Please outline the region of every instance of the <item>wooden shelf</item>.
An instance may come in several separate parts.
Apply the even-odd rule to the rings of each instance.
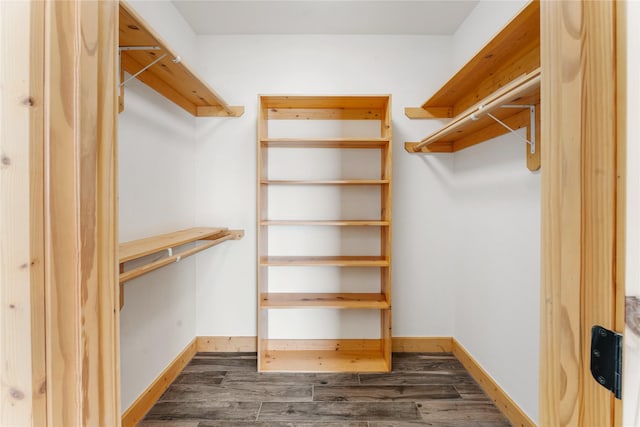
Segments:
[[[257,171],[258,315],[258,367],[259,371],[306,372],[388,372],[391,367],[391,256],[392,149],[391,100],[389,95],[359,96],[273,96],[260,96],[258,120]],[[368,256],[274,256],[268,252],[270,245],[281,237],[276,227],[359,227],[370,238],[379,239],[379,247],[374,251],[367,251]],[[303,322],[310,310],[316,310],[315,316],[337,316],[342,309],[361,310],[378,310],[379,339],[295,340],[269,339],[269,334],[286,335],[288,331],[278,322],[268,322],[278,310],[284,316],[299,316]],[[306,293],[290,293],[274,292],[274,285],[269,282],[273,267],[285,269],[299,267],[341,267],[379,268],[379,275],[366,293],[324,293],[322,288],[308,289]],[[302,211],[288,215],[289,219],[269,218],[269,204],[288,196],[292,201],[302,192],[312,192],[312,186],[336,186],[352,204],[363,198],[379,206],[379,214],[333,219],[310,218]],[[369,161],[372,174],[351,176],[338,174],[330,161],[318,163],[329,179],[309,179],[294,173],[293,165],[269,162],[270,150],[292,149],[369,149],[380,150],[373,159],[345,158],[340,170],[350,170],[350,162]],[[350,229],[316,229],[319,238],[336,238],[345,243],[351,238],[351,233],[336,236],[334,232],[345,232]],[[355,133],[362,123],[349,123],[354,121],[371,120],[366,132]],[[278,283],[295,290],[295,282],[290,278]],[[319,202],[330,200],[328,194],[317,194]],[[331,277],[327,286],[339,284],[339,277]],[[293,132],[300,129],[300,135],[289,133],[282,139],[283,129]],[[364,278],[365,269],[353,273]],[[293,123],[276,123],[275,120],[289,120]],[[340,322],[353,322],[347,315]],[[309,124],[313,120],[326,120],[327,124],[317,122]],[[331,309],[325,312],[316,309]]]
[[[211,228],[202,227],[193,228],[123,243],[119,247],[120,283],[123,283],[167,265],[178,261],[206,249],[228,240],[240,240],[244,235],[244,230],[229,230],[225,228]],[[124,272],[124,263],[162,252],[167,250],[168,256],[132,269]],[[205,241],[207,242],[185,250],[178,253],[173,253],[173,248],[197,241]]]
[[[382,256],[294,256],[269,256],[260,258],[260,265],[265,266],[328,266],[351,267],[389,267],[389,258]]]
[[[386,372],[390,371],[390,360],[386,358],[383,350],[384,346],[383,340],[377,339],[361,339],[355,340],[338,339],[334,340],[261,340],[261,353],[259,369],[262,373],[266,371],[273,372]]]
[[[386,120],[390,96],[368,95],[356,96],[298,96],[274,95],[272,96],[261,96],[261,109],[264,113],[264,120],[276,120],[280,119],[293,120]]]
[[[137,78],[194,116],[240,117],[244,112],[244,107],[231,107],[210,87],[181,59],[174,61],[179,57],[155,31],[141,18],[129,4],[124,1],[120,0],[119,5],[119,48],[144,47],[160,47],[156,50],[121,50],[121,69],[132,75],[138,72],[164,54],[166,56],[137,76]],[[124,93],[121,87],[120,111],[122,111]]]
[[[385,179],[374,179],[370,180],[364,179],[355,179],[351,180],[261,180],[260,183],[264,185],[352,185],[356,186],[361,185],[385,185],[390,183],[390,181]]]
[[[389,309],[389,304],[385,295],[380,293],[261,293],[261,308],[273,309],[310,308],[358,309]]]
[[[505,109],[500,106],[507,104],[536,105],[536,153],[530,153],[527,145],[527,165],[532,171],[540,168],[539,150],[540,64],[540,5],[538,0],[530,3],[446,83],[430,98],[419,107],[405,108],[405,114],[410,118],[418,119],[449,118],[454,119],[440,130],[418,142],[407,142],[404,148],[409,152],[434,153],[455,152],[510,132],[486,113],[490,113],[513,129],[525,127],[532,128],[530,109]]]
[[[273,148],[344,148],[367,149],[378,149],[388,144],[390,140],[387,138],[334,138],[322,139],[278,138],[261,139],[261,144],[266,147]]]
[[[260,222],[260,225],[267,226],[388,226],[390,225],[389,221],[379,220],[267,220]]]

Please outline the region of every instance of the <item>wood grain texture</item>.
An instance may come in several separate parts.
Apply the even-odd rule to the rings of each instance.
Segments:
[[[161,396],[193,358],[196,353],[196,342],[195,338],[167,367],[158,377],[131,405],[122,415],[122,427],[134,427],[144,418],[147,413],[156,403]]]
[[[123,263],[171,248],[179,246],[199,240],[218,238],[227,232],[227,228],[201,227],[196,227],[178,231],[136,240],[119,244],[119,262]]]
[[[534,427],[537,425],[527,415],[509,396],[488,373],[480,365],[462,345],[455,339],[453,341],[453,353],[464,367],[496,405],[496,406],[509,420],[515,427]]]
[[[540,66],[540,3],[536,0],[527,5],[517,16],[508,23],[469,61],[440,89],[422,105],[423,109],[434,107],[454,107],[456,115],[516,77],[531,71]]]
[[[46,425],[46,395],[44,278],[43,181],[43,117],[44,3],[2,2],[0,6],[0,44],[2,52],[0,60],[0,184],[0,297],[0,388],[2,395],[0,402],[0,425]]]
[[[268,308],[272,309],[279,308],[287,309],[292,308],[324,308],[347,309],[388,309],[390,306],[384,294],[376,293],[263,293],[259,303],[261,308]]]
[[[365,180],[366,179],[350,180],[265,180],[261,180],[260,184],[275,185],[385,185],[389,184],[389,180],[385,179]]]
[[[612,426],[616,415],[613,395],[593,379],[589,370],[591,326],[598,324],[611,329],[615,328],[616,190],[616,119],[615,2],[560,2],[544,1],[541,10],[541,44],[543,75],[542,90],[542,139],[546,142],[542,155],[542,290],[541,334],[540,424],[557,426],[580,425]]]
[[[198,336],[196,339],[198,352],[253,352],[257,351],[257,338],[254,336],[239,337],[225,336]]]
[[[350,148],[373,149],[380,148],[388,144],[390,140],[389,138],[362,138],[355,137],[351,138],[330,138],[326,139],[308,138],[266,138],[260,140],[260,144],[265,147],[276,148]]]
[[[387,257],[381,256],[292,256],[269,256],[260,258],[260,264],[266,266],[328,266],[351,267],[384,267],[389,266],[390,261]]]
[[[116,51],[117,3],[90,1],[48,2],[46,9],[46,43],[45,87],[47,103],[45,107],[45,141],[47,156],[45,186],[46,270],[45,274],[47,315],[46,323],[47,359],[48,425],[119,425],[118,313],[116,252],[116,172],[115,147],[117,110],[116,89]]]
[[[392,337],[393,351],[396,352],[452,352],[452,337]]]

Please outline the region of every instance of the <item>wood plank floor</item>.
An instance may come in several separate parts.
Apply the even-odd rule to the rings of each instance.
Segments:
[[[297,427],[317,426],[326,427],[398,427],[423,425],[441,427],[507,427],[511,425],[464,369],[458,360],[450,353],[394,353],[393,358],[393,372],[380,374],[292,373],[256,373],[256,353],[199,353],[195,357],[149,412],[139,427],[226,427],[230,426]]]

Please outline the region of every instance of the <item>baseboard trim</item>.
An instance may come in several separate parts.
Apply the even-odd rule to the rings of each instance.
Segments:
[[[122,427],[135,427],[144,417],[170,385],[193,358],[197,351],[197,340],[193,339],[185,348],[167,367],[159,376],[136,400],[122,415]]]
[[[196,338],[198,352],[253,352],[257,351],[257,337],[253,336],[200,336]],[[452,337],[392,337],[392,351],[397,352],[452,352]]]
[[[257,336],[198,336],[196,339],[198,352],[257,352]]]
[[[462,345],[454,338],[452,340],[452,351],[455,356],[462,364],[484,391],[493,401],[499,409],[509,420],[515,427],[536,427],[536,425],[524,412],[480,365]]]
[[[392,352],[452,352],[452,337],[392,337]]]

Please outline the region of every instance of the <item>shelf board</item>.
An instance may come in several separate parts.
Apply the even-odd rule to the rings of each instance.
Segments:
[[[389,226],[391,222],[382,220],[266,220],[260,222],[260,225],[267,226]]]
[[[350,179],[346,180],[261,180],[261,184],[268,185],[340,185],[386,185],[391,182],[387,179]]]
[[[158,46],[160,50],[127,50],[121,52],[121,65],[124,70],[132,75],[136,73],[162,55],[167,54],[164,58],[136,77],[138,79],[193,115],[199,117],[208,116],[237,117],[242,115],[245,107],[234,107],[230,106],[182,60],[174,63],[174,59],[179,57],[155,31],[142,18],[126,1],[120,0],[119,5],[119,47],[149,47]]]
[[[263,340],[259,368],[260,372],[389,372],[391,365],[391,360],[386,360],[382,350],[383,342],[379,339],[361,339],[355,340],[341,339],[339,340]]]
[[[526,6],[508,23],[469,61],[434,94],[417,109],[409,109],[406,113],[411,118],[438,117],[443,118],[456,116],[463,111],[523,74],[531,72],[540,67],[540,2],[535,0]]]
[[[119,262],[122,263],[175,247],[199,240],[212,239],[220,236],[228,232],[227,228],[198,227],[150,237],[119,244]]]
[[[119,262],[121,269],[119,280],[122,283],[170,264],[228,240],[240,240],[245,232],[241,230],[229,230],[225,228],[217,228],[201,227],[184,230],[123,243],[119,247]],[[122,271],[124,262],[132,261],[153,254],[178,247],[195,241],[205,241],[207,242],[174,254],[172,249],[167,257],[140,266],[127,271]]]
[[[261,109],[265,112],[267,120],[287,119],[306,120],[385,120],[390,97],[377,95],[349,96],[285,96],[275,95],[271,96],[261,96]]]
[[[389,267],[389,258],[382,256],[270,256],[268,257],[261,257],[260,261],[260,265],[265,266],[327,266],[350,267]]]
[[[389,304],[384,294],[378,293],[261,293],[261,308],[277,309],[280,308],[286,309],[297,308],[323,308],[346,309],[389,309]]]
[[[261,144],[265,147],[274,148],[343,148],[366,149],[374,149],[383,147],[389,144],[390,138],[328,138],[324,139],[300,138],[269,138],[261,140]]]

